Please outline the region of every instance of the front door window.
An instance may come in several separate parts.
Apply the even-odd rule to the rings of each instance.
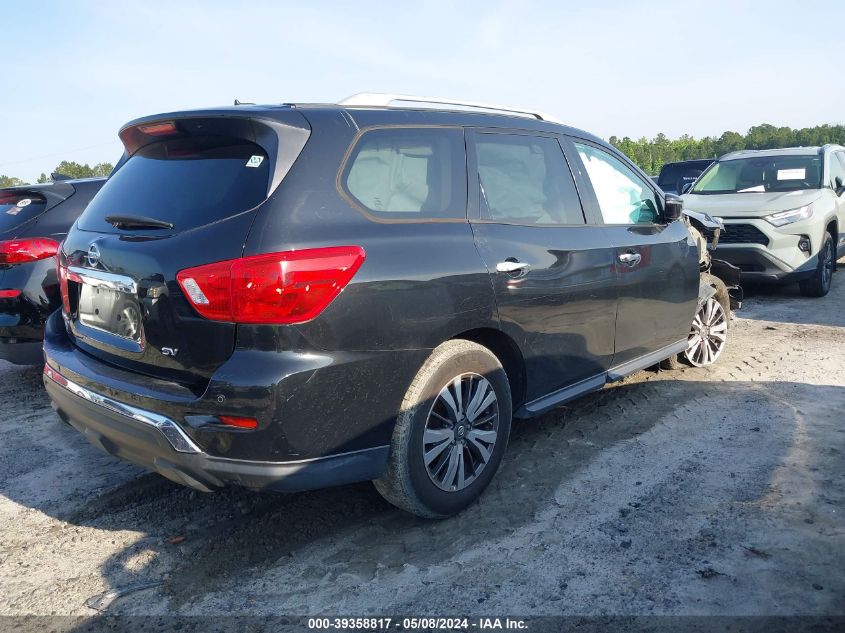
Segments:
[[[589,145],[574,143],[579,155],[584,164],[599,203],[604,224],[652,224],[659,222],[660,206],[656,193],[636,173],[615,157],[604,151]]]

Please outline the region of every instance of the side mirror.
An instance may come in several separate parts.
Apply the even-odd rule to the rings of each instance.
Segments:
[[[845,185],[842,177],[836,177],[835,182],[836,187],[835,191],[838,196],[842,196],[845,191]]]
[[[663,215],[665,221],[670,222],[679,219],[681,216],[683,208],[683,200],[676,196],[667,194],[665,201]]]
[[[687,193],[692,187],[694,183],[690,182],[691,183],[686,183],[683,185],[680,193],[683,194]]]

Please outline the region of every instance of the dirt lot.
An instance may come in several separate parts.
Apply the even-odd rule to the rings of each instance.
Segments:
[[[749,299],[733,324],[731,346],[715,368],[642,373],[534,421],[517,424],[504,466],[481,502],[451,521],[427,522],[405,515],[386,504],[369,484],[291,496],[262,496],[236,490],[210,495],[193,492],[98,452],[53,414],[41,385],[40,368],[22,369],[0,362],[0,614],[95,614],[84,602],[101,592],[151,581],[161,585],[114,600],[110,613],[257,614],[845,614],[845,272],[840,272],[827,299],[803,299],[792,289],[765,292]]]

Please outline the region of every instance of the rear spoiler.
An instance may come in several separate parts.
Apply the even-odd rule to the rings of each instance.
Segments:
[[[237,110],[207,111],[175,113],[144,118],[130,122],[120,130],[119,137],[126,151],[115,169],[115,172],[136,152],[147,145],[165,140],[195,136],[218,136],[222,138],[239,139],[254,143],[264,149],[271,161],[270,181],[267,192],[268,196],[278,186],[290,169],[310,136],[311,128],[303,115],[293,109],[273,110],[274,117],[267,116],[267,109],[255,109],[251,112],[240,105]]]
[[[54,207],[71,197],[76,191],[75,187],[70,183],[58,181],[42,186],[24,185],[0,189],[0,191],[12,191],[17,193],[30,194],[44,198],[46,202],[45,211]]]

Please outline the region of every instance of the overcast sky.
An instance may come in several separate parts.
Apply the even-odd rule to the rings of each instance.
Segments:
[[[423,94],[536,108],[600,136],[715,135],[729,129],[743,133],[752,125],[764,122],[799,127],[845,122],[845,61],[842,56],[845,13],[842,0],[688,3],[673,1],[604,2],[532,1],[432,2],[289,2],[252,0],[221,2],[38,2],[14,0],[2,4],[4,44],[0,67],[4,88],[0,118],[0,173],[32,180],[64,159],[93,163],[117,160],[121,150],[116,134],[122,124],[138,116],[181,109],[231,104],[234,98],[253,102],[334,101],[360,91]]]

